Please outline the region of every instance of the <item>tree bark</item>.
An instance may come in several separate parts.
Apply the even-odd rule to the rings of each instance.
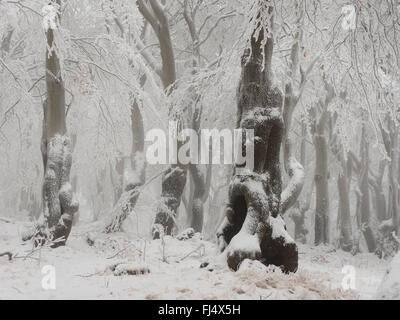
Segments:
[[[295,225],[295,240],[300,243],[305,244],[307,239],[306,238],[308,231],[305,224],[305,216],[307,212],[308,212],[310,208],[311,202],[312,191],[314,187],[314,182],[310,185],[310,189],[306,193],[306,199],[303,201],[297,200],[292,210],[290,215]],[[306,160],[306,142],[307,126],[304,122],[302,125],[302,138],[300,150],[300,162],[303,167]]]
[[[124,180],[123,182],[125,168],[124,159],[123,155],[119,152],[115,160],[114,167],[111,162],[110,165],[110,177],[113,187],[113,197],[114,201],[113,205],[115,206],[121,197],[121,196],[123,192],[123,186]]]
[[[165,172],[162,178],[162,186],[161,197],[156,209],[155,219],[152,232],[154,239],[160,238],[161,233],[168,235],[172,234],[173,229],[178,208],[180,204],[187,176],[187,168],[179,163],[170,166]],[[147,5],[143,0],[137,0],[139,10],[148,23],[151,25],[160,45],[160,51],[162,63],[161,70],[155,70],[159,75],[163,85],[166,94],[170,94],[176,81],[176,71],[174,54],[167,17],[164,9],[157,0],[149,0]],[[178,140],[178,151],[181,142]]]
[[[315,110],[317,107],[311,111],[314,121],[312,128],[313,137],[315,152],[315,174],[314,178],[316,190],[316,206],[315,223],[314,227],[315,231],[315,245],[325,244],[329,244],[329,199],[328,180],[329,176],[328,165],[328,150],[325,130],[329,115],[328,106],[332,100],[335,94],[332,87],[326,82],[325,76],[322,77],[325,85],[326,96],[324,101],[319,101],[319,106],[322,111],[319,117],[316,114]]]
[[[363,234],[366,241],[369,252],[374,252],[376,248],[376,244],[374,235],[372,231],[371,224],[370,196],[369,191],[369,161],[368,142],[367,142],[365,125],[364,124],[362,129],[361,144],[361,160],[362,164],[361,175],[359,185],[361,193],[361,225]]]
[[[337,183],[339,198],[339,208],[340,216],[339,214],[340,226],[340,238],[339,243],[342,250],[349,252],[351,251],[353,246],[352,239],[350,208],[348,174],[347,166],[342,156],[340,156],[341,166],[341,170],[338,176]]]
[[[137,99],[135,97],[131,107],[131,128],[132,134],[131,165],[130,171],[125,175],[129,177],[124,188],[122,185],[123,191],[115,204],[112,212],[106,223],[104,230],[105,233],[111,233],[121,231],[123,223],[132,211],[133,211],[140,194],[140,188],[145,182],[145,176],[146,162],[144,156],[144,142],[145,138],[143,120]],[[143,77],[142,82],[142,88],[144,85],[145,79]],[[122,175],[125,170],[123,170],[121,176]]]
[[[293,151],[291,132],[290,133],[293,114],[300,98],[300,93],[296,95],[293,89],[293,85],[296,81],[296,76],[299,70],[299,52],[302,39],[303,10],[299,9],[299,4],[296,0],[295,5],[296,9],[298,12],[297,29],[293,45],[292,45],[290,57],[289,80],[285,87],[283,111],[282,110],[284,124],[283,147],[284,168],[289,177],[289,181],[286,188],[282,193],[281,213],[283,214],[291,207],[295,204],[302,190],[304,183],[304,170],[303,165],[298,162]],[[305,80],[303,76],[299,86],[302,86]]]
[[[324,129],[320,124],[315,137],[314,135],[315,154],[316,164],[314,181],[315,179],[316,191],[316,204],[315,227],[315,245],[326,244],[330,241],[328,235],[329,229],[329,202],[328,179],[328,161],[327,142],[324,133]]]
[[[282,94],[272,81],[271,72],[271,61],[273,50],[273,37],[267,39],[265,47],[265,64],[263,66],[262,45],[265,34],[261,31],[256,39],[253,34],[251,40],[251,50],[246,50],[242,58],[242,76],[239,84],[238,105],[238,122],[241,129],[254,129],[254,169],[244,174],[236,168],[229,189],[229,197],[226,209],[226,216],[217,234],[220,250],[226,250],[228,266],[235,271],[244,259],[258,259],[267,264],[273,264],[279,266],[286,272],[296,272],[298,264],[298,257],[297,246],[287,233],[285,225],[280,213],[280,204],[282,188],[280,165],[279,157],[284,128],[282,116]]]
[[[207,200],[209,192],[211,176],[211,165],[206,166],[205,175],[202,170],[202,166],[190,163],[188,166],[189,172],[193,182],[191,185],[191,196],[188,205],[188,213],[190,220],[190,225],[194,230],[196,232],[201,232],[203,228],[204,216],[204,204]],[[185,0],[183,14],[186,24],[187,24],[192,41],[192,53],[193,55],[192,64],[193,69],[191,74],[196,75],[196,69],[201,63],[201,55],[200,51],[198,30],[196,28],[195,19],[195,15],[193,12],[189,12],[189,1]],[[200,130],[202,110],[202,106],[200,102],[199,95],[194,92],[193,87],[190,87],[189,91],[190,91],[193,112],[192,112],[191,117],[192,129],[196,131],[200,137]]]
[[[60,62],[56,53],[54,50],[50,51],[54,43],[54,30],[50,28],[46,31],[47,44],[46,57],[46,77],[47,99],[43,105],[44,113],[42,142],[41,146],[44,168],[43,197],[43,214],[45,221],[45,229],[39,230],[36,235],[36,238],[40,244],[47,240],[53,241],[52,247],[56,247],[64,245],[70,233],[74,214],[78,211],[79,206],[71,186],[69,179],[72,159],[71,150],[71,142],[67,135],[65,108],[65,91],[61,73]],[[56,3],[60,6],[60,0]],[[60,18],[58,15],[58,24]]]

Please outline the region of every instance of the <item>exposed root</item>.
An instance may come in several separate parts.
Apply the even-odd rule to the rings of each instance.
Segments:
[[[13,257],[13,254],[10,252],[3,252],[5,253],[0,253],[0,257],[4,256],[8,256],[8,260],[11,261]]]

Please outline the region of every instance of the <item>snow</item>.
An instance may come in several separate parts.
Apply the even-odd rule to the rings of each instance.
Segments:
[[[292,243],[294,243],[294,241],[290,236],[286,230],[285,225],[285,223],[281,215],[279,215],[275,218],[271,216],[269,217],[269,221],[272,227],[272,238],[274,239],[283,238],[287,244]]]
[[[45,31],[47,31],[49,28],[54,30],[57,29],[57,18],[59,9],[59,5],[56,3],[51,3],[53,4],[46,5],[42,8],[42,12],[43,18],[42,24]]]
[[[227,250],[227,255],[229,256],[234,255],[236,251],[237,252],[248,253],[254,256],[258,253],[261,254],[261,251],[258,236],[257,234],[251,235],[247,233],[242,230],[237,234],[235,235],[229,244],[226,250]]]
[[[378,290],[378,292],[375,298],[378,299],[385,299],[400,300],[400,254],[399,253],[393,260],[391,264],[387,270],[386,274]]]
[[[83,226],[75,227],[65,247],[54,249],[46,247],[33,252],[30,243],[22,245],[19,239],[23,225],[0,222],[0,252],[11,251],[18,256],[9,262],[6,256],[0,258],[0,299],[202,299],[368,299],[374,296],[387,268],[387,262],[371,254],[360,254],[356,256],[324,246],[314,248],[306,246],[299,246],[299,269],[297,273],[285,275],[278,268],[265,266],[258,262],[245,260],[237,272],[230,271],[224,262],[226,257],[216,255],[216,244],[202,240],[199,234],[185,241],[180,241],[166,235],[163,240],[151,240],[143,238],[131,238],[125,233],[99,236],[92,247],[87,243]],[[341,287],[343,276],[343,267],[348,265],[355,267],[356,283],[355,290],[344,291]],[[43,290],[42,282],[47,273],[42,274],[42,268],[48,265],[54,266],[56,278],[56,290]],[[138,272],[134,275],[124,275],[125,270],[147,269],[148,272]],[[200,264],[205,261],[215,261],[211,268],[200,268]],[[110,266],[119,266],[117,277]]]

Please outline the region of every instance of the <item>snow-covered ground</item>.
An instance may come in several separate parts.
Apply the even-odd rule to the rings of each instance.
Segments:
[[[307,246],[299,246],[299,271],[295,274],[285,275],[275,268],[268,268],[259,263],[246,261],[236,273],[229,270],[216,256],[216,247],[210,242],[201,240],[199,235],[185,241],[179,241],[168,236],[161,240],[130,239],[127,234],[100,235],[92,246],[87,243],[85,235],[85,228],[79,227],[74,229],[66,246],[55,249],[44,248],[33,251],[30,243],[22,245],[20,239],[23,226],[0,221],[0,253],[11,250],[15,257],[9,262],[7,256],[0,257],[0,299],[258,299],[364,299],[373,297],[385,273],[388,263],[371,254],[360,254],[355,256],[327,247],[312,248]],[[114,267],[117,263],[119,271],[139,267],[143,269],[149,268],[150,273],[135,275],[115,275]],[[343,279],[350,279],[350,284],[353,275],[355,279],[355,290],[343,291],[342,286]],[[55,289],[45,290],[42,285],[46,288],[51,287],[52,270],[55,270]],[[200,264],[205,261],[212,262],[208,268],[201,269]]]

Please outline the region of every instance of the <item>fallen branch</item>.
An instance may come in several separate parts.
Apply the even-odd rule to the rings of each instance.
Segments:
[[[8,255],[6,256],[8,256],[8,260],[11,261],[13,256],[14,255],[10,252],[3,252],[5,253],[0,253],[0,257]]]
[[[74,276],[80,277],[87,278],[98,275],[104,274],[104,271],[99,271],[91,274],[81,275],[78,274]]]

